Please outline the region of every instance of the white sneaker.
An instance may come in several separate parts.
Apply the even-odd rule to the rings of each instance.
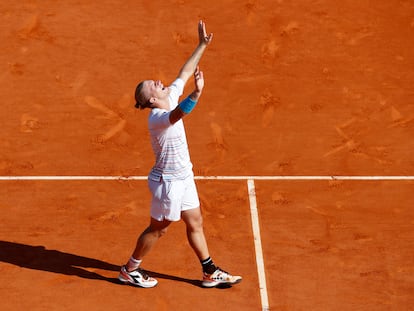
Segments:
[[[126,266],[122,266],[120,273],[118,277],[119,280],[124,283],[129,283],[138,286],[146,288],[150,288],[156,286],[158,282],[157,280],[151,277],[143,270],[139,268],[130,272],[127,271]]]
[[[215,272],[213,274],[209,274],[204,272],[203,277],[202,286],[205,287],[214,287],[218,285],[233,285],[241,282],[243,277],[239,276],[234,276],[224,271],[219,268],[217,268]]]

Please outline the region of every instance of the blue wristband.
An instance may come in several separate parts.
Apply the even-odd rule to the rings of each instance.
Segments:
[[[194,108],[197,103],[197,101],[195,101],[188,96],[187,98],[182,101],[179,105],[180,108],[184,113],[189,114]]]

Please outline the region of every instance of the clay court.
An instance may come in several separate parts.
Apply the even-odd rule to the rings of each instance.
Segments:
[[[0,2],[0,102],[0,220],[0,310],[286,310],[411,310],[414,303],[414,5],[411,1],[269,1],[119,1],[7,1]],[[131,254],[138,234],[148,225],[150,197],[146,177],[154,162],[147,127],[147,111],[133,109],[135,84],[144,79],[159,79],[169,85],[197,44],[197,21],[202,18],[215,37],[200,62],[207,83],[198,107],[184,120],[211,256],[227,271],[244,276],[242,283],[226,289],[200,288],[201,268],[186,239],[184,223],[175,223],[142,264],[160,283],[150,290],[117,283],[118,270]],[[193,87],[189,81],[185,94]]]

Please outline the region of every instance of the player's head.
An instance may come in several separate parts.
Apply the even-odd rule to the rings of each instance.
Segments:
[[[158,101],[163,100],[167,97],[169,93],[169,89],[163,85],[162,81],[156,80],[146,80],[139,83],[136,88],[135,94],[135,98],[136,102],[135,107],[138,108],[143,109],[148,107],[152,108]]]

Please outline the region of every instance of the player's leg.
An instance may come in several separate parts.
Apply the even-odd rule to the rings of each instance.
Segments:
[[[171,222],[167,220],[158,221],[152,218],[150,224],[142,233],[138,238],[134,252],[126,265],[121,268],[121,271],[118,277],[120,281],[143,287],[154,287],[158,283],[157,280],[151,277],[143,270],[139,267],[144,257],[152,248],[156,243],[160,237],[166,233],[167,229]]]
[[[181,216],[186,225],[186,231],[188,240],[191,246],[199,259],[201,260],[205,259],[209,257],[209,253],[207,243],[204,235],[203,226],[203,221],[201,213],[199,206],[198,208],[186,210],[181,213]]]
[[[222,284],[227,284],[229,285],[238,283],[243,279],[239,276],[234,276],[224,271],[215,265],[209,254],[208,246],[206,240],[203,227],[203,219],[200,207],[199,206],[199,201],[195,183],[192,178],[187,181],[185,194],[183,198],[181,216],[186,225],[187,237],[190,244],[199,259],[202,266],[203,274],[203,280],[202,285],[205,287],[213,287]]]
[[[138,260],[142,260],[144,256],[148,253],[159,239],[161,237],[167,232],[167,229],[171,222],[172,221],[166,220],[158,221],[151,217],[150,225],[143,231],[139,237],[134,251],[132,257]]]
[[[208,248],[204,233],[201,213],[200,208],[195,208],[193,209],[182,211],[182,218],[186,224],[188,241],[195,252],[201,263],[203,272],[203,280],[202,285],[205,287],[214,287],[218,285],[225,284],[230,285],[239,283],[242,279],[240,276],[234,276],[227,272],[226,272],[215,265],[209,254]]]

